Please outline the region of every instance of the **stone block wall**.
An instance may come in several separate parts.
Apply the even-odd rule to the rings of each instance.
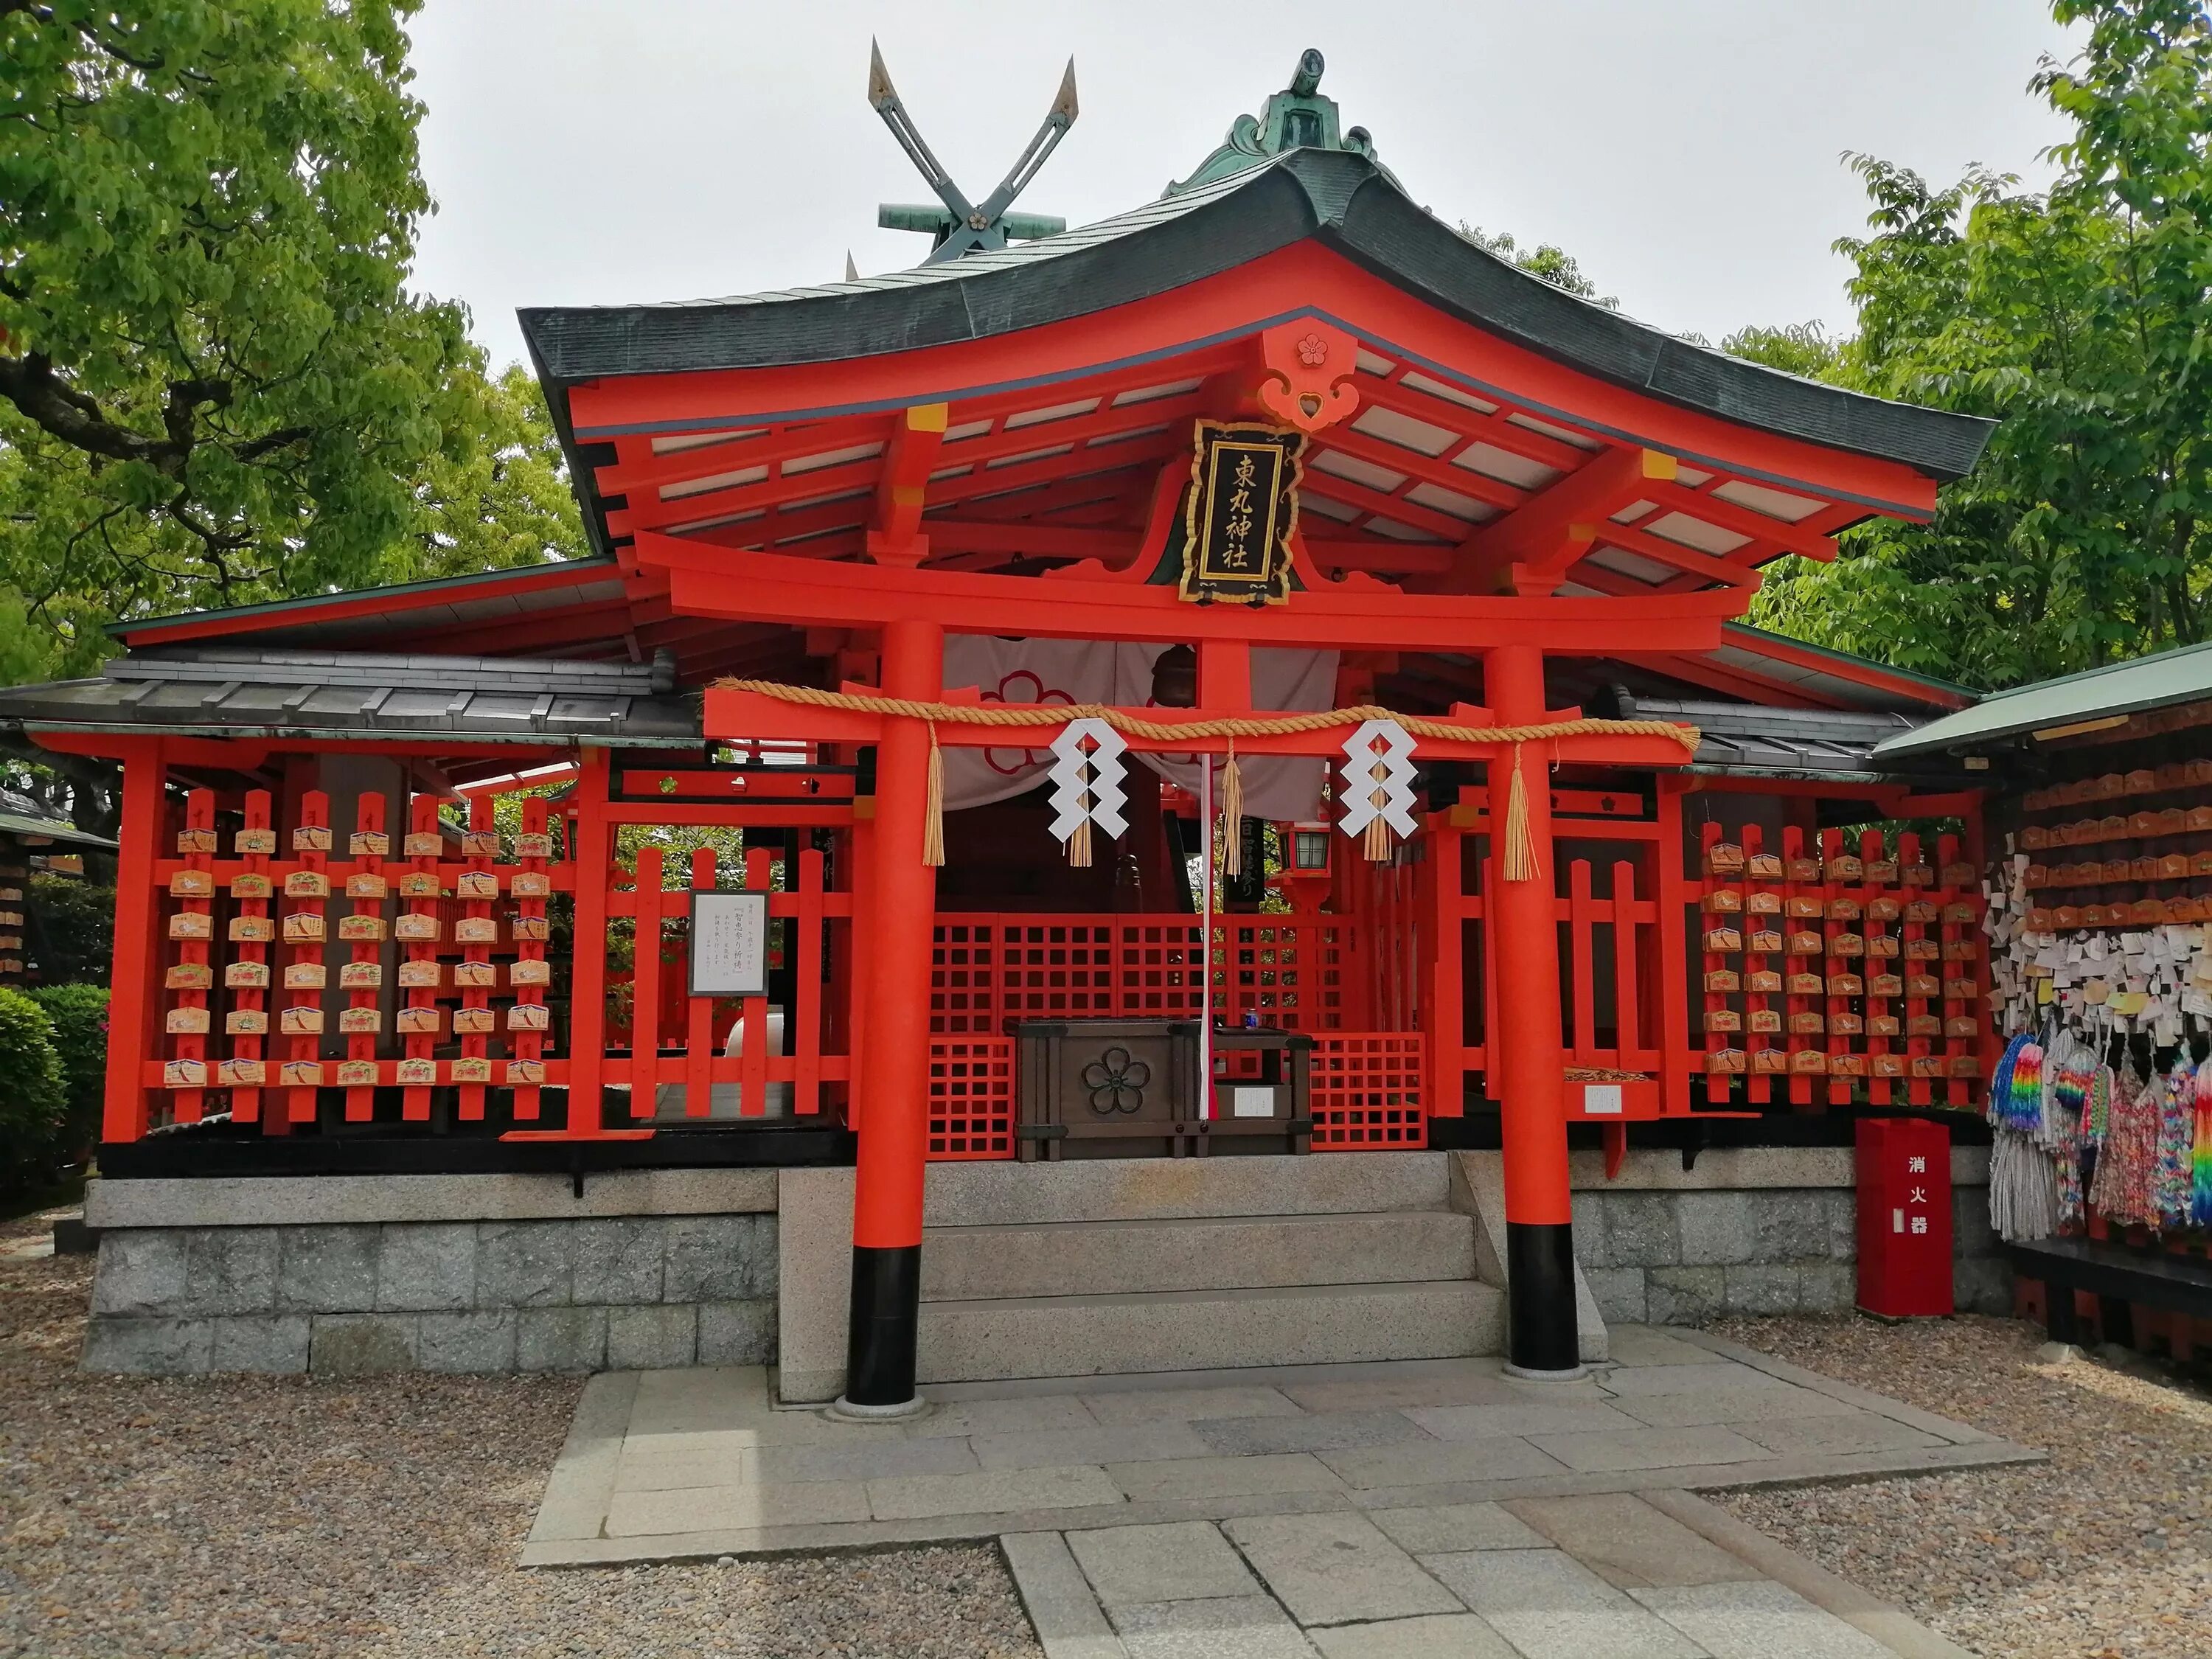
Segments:
[[[132,1227],[103,1231],[83,1361],[86,1370],[174,1374],[221,1371],[349,1375],[407,1370],[489,1372],[624,1369],[773,1361],[776,1342],[777,1218],[773,1212]]]
[[[1855,1192],[1848,1186],[1687,1188],[1642,1187],[1583,1188],[1579,1182],[1572,1198],[1576,1255],[1606,1320],[1695,1326],[1722,1314],[1841,1313],[1852,1309],[1856,1297],[1856,1217]],[[1954,1298],[1960,1311],[2008,1312],[2011,1306],[2010,1277],[1989,1221],[1985,1186],[1954,1187]]]

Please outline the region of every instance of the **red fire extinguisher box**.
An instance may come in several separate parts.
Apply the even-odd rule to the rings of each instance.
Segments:
[[[1856,1305],[1869,1313],[1887,1317],[1942,1316],[1954,1312],[1953,1224],[1948,1129],[1942,1124],[1922,1119],[1868,1117],[1856,1124],[1858,1263]]]

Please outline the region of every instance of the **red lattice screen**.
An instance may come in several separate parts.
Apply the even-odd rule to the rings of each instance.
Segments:
[[[1014,1123],[1013,1042],[1006,1037],[937,1037],[931,1042],[927,1158],[937,1162],[1009,1159],[1015,1156]]]
[[[1000,1035],[1011,1019],[1078,1018],[1195,1018],[1201,1008],[1197,963],[1202,938],[1199,920],[1184,915],[1060,916],[957,913],[938,916],[934,940],[932,998],[933,1029],[942,1035]],[[1356,920],[1330,915],[1263,915],[1218,917],[1212,966],[1216,1015],[1233,1023],[1252,1010],[1267,1024],[1314,1032],[1337,1030],[1345,1019],[1346,986],[1358,973]]]
[[[1359,1033],[1330,1032],[1317,1036],[1312,1056],[1313,1148],[1316,1150],[1414,1149],[1425,1146],[1426,1115],[1422,1107],[1423,1036],[1419,1032]]]

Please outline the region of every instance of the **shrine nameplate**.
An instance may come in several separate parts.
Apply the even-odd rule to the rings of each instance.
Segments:
[[[740,892],[694,891],[691,902],[689,995],[728,998],[765,996],[768,991],[768,895]]]
[[[1186,539],[1179,592],[1182,599],[1201,602],[1282,603],[1289,595],[1290,538],[1296,526],[1303,434],[1256,423],[1223,424],[1201,420],[1195,423],[1193,480],[1186,516]]]

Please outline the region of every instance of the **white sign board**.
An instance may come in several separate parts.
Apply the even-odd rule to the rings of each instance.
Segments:
[[[689,995],[726,998],[764,996],[768,990],[768,896],[764,893],[696,891],[692,894]]]
[[[1232,1115],[1238,1118],[1258,1117],[1267,1118],[1275,1116],[1276,1091],[1271,1086],[1237,1085],[1231,1090]]]
[[[1583,1086],[1583,1109],[1586,1115],[1621,1115],[1624,1109],[1622,1087],[1617,1084],[1604,1085],[1589,1084]]]

